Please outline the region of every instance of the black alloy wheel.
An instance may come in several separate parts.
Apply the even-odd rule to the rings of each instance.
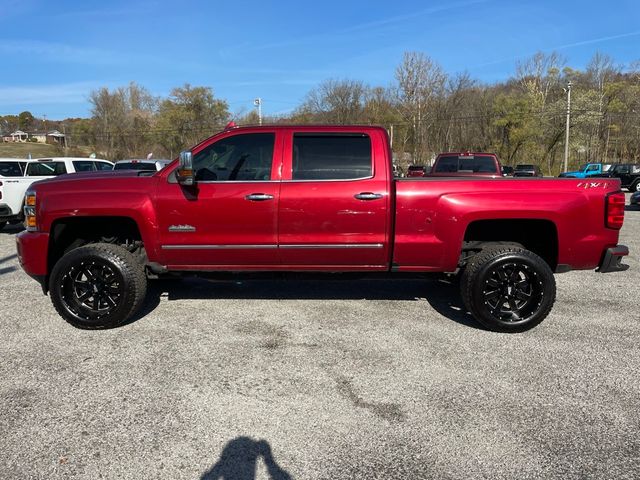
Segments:
[[[64,301],[75,314],[87,320],[97,319],[111,312],[119,303],[124,292],[124,281],[121,275],[105,262],[98,259],[95,261],[87,261],[71,267],[68,273],[64,275],[62,288]]]
[[[501,263],[487,273],[488,277],[483,288],[484,301],[493,316],[501,321],[516,323],[530,317],[541,304],[543,296],[543,290],[538,279],[538,274],[527,265],[515,263]]]
[[[111,328],[126,322],[140,308],[146,293],[146,276],[143,267],[133,254],[124,248],[113,244],[98,243],[75,248],[64,255],[54,266],[49,283],[52,302],[60,315],[67,321],[76,327],[90,329]]]
[[[527,331],[537,325],[547,317],[555,301],[556,291],[555,279],[549,265],[536,254],[523,248],[514,246],[492,246],[486,248],[472,258],[462,274],[461,283],[461,292],[464,304],[477,320],[490,330],[511,333]]]

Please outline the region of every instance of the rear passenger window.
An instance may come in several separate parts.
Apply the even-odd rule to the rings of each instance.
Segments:
[[[95,161],[94,163],[97,171],[106,171],[113,170],[113,165],[107,162],[103,162]]]
[[[369,136],[362,134],[332,134],[310,133],[295,133],[293,141],[293,155],[292,180],[341,180],[366,178],[372,176],[372,162],[371,141]]]
[[[27,176],[55,176],[67,173],[66,168],[64,162],[36,162],[32,163],[29,163],[27,167]]]
[[[94,170],[94,163],[91,161],[73,161],[74,168],[76,172],[89,172]]]

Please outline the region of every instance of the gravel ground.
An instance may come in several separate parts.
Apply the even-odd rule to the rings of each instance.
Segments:
[[[459,307],[460,301],[453,286],[437,281],[393,281],[322,282],[282,280],[216,283],[197,280],[155,283],[140,319],[119,329],[94,332],[74,329],[57,316],[49,300],[17,265],[13,228],[0,234],[0,478],[138,478],[251,480],[256,479],[500,478],[629,479],[640,477],[639,292],[640,211],[628,211],[620,242],[631,247],[630,271],[616,274],[573,272],[558,276],[558,300],[549,318],[533,331],[513,336],[482,331]]]

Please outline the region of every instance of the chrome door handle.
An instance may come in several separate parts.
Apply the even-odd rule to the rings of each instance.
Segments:
[[[271,200],[275,197],[273,195],[261,193],[254,193],[249,195],[248,195],[244,198],[249,201],[264,201]]]
[[[364,192],[354,195],[355,198],[359,200],[365,200],[367,201],[372,200],[376,200],[384,197],[382,196],[384,195],[370,192]]]

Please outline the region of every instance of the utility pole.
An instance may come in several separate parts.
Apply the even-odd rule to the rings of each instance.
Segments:
[[[391,149],[393,149],[393,145],[394,131],[394,126],[392,123],[390,126],[390,145]]]
[[[259,125],[262,125],[262,99],[259,97],[254,100],[254,104],[257,108],[258,109]]]
[[[569,81],[566,89],[564,89],[567,93],[567,101],[566,124],[565,146],[564,157],[564,172],[568,171],[569,146],[570,128],[571,102],[571,89],[573,85],[571,81]]]
[[[63,132],[63,138],[65,156],[67,154],[68,150],[68,139],[66,135],[66,125],[64,124],[62,124]]]

